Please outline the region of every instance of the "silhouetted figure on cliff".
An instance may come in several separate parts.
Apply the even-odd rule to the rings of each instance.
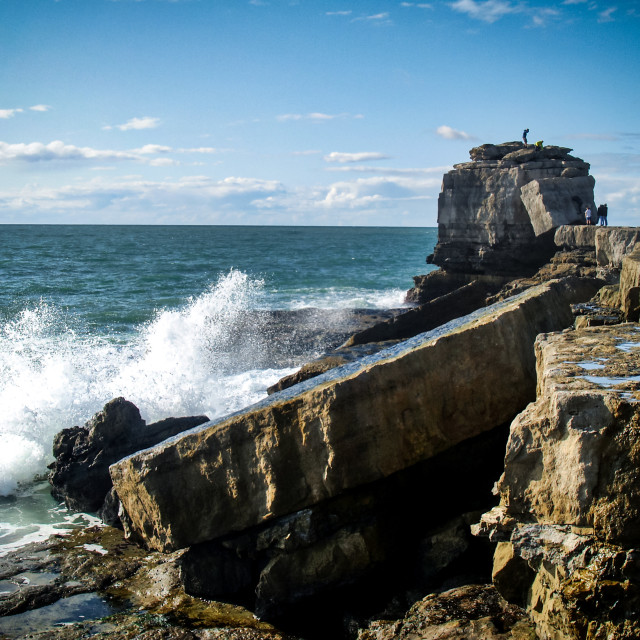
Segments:
[[[522,136],[523,142],[525,147],[529,146],[528,145],[527,140],[527,134],[529,133],[529,129],[527,128],[528,129],[524,129]]]
[[[598,216],[598,223],[602,226],[608,226],[607,220],[608,212],[608,207],[606,203],[598,206],[597,212]]]

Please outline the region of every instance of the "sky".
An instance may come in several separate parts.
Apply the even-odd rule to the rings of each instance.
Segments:
[[[595,204],[607,202],[611,225],[640,225],[640,0],[433,0],[426,2],[379,0],[0,0],[0,223],[177,224],[435,226],[442,175],[456,164],[469,161],[469,149],[482,144],[520,140],[524,128],[530,128],[529,140],[564,146],[589,163],[596,181]]]

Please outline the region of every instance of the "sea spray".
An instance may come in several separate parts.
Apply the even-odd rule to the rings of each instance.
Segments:
[[[251,322],[247,322],[247,314],[256,308],[263,284],[233,269],[181,308],[157,311],[153,320],[134,331],[128,340],[93,335],[71,324],[65,312],[45,302],[24,311],[0,327],[0,405],[3,409],[0,425],[3,443],[0,453],[0,496],[14,493],[19,485],[46,471],[46,464],[51,460],[51,445],[54,435],[63,428],[83,423],[113,397],[123,396],[135,403],[148,422],[171,416],[205,414],[213,418],[238,409],[263,397],[267,386],[292,370],[261,368],[265,346],[256,314],[251,314]]]

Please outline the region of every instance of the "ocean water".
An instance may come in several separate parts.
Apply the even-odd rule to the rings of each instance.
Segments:
[[[73,526],[79,518],[51,501],[46,484],[33,479],[45,475],[54,435],[63,428],[84,423],[109,400],[120,395],[135,403],[148,423],[170,416],[205,414],[214,419],[264,398],[268,386],[323,350],[319,344],[275,356],[263,333],[260,310],[335,309],[347,314],[357,308],[385,309],[403,306],[405,292],[413,285],[412,276],[429,271],[424,259],[436,245],[436,228],[111,226],[2,225],[0,233],[0,551],[57,527]]]

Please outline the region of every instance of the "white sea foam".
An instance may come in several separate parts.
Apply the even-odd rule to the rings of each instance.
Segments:
[[[256,307],[262,286],[241,272],[233,271],[179,310],[159,310],[152,321],[138,330],[126,344],[118,343],[108,336],[89,336],[75,329],[63,312],[45,304],[24,311],[15,319],[0,326],[0,433],[3,445],[0,449],[0,495],[10,495],[23,483],[44,472],[50,459],[53,436],[63,428],[83,423],[113,397],[122,396],[136,404],[147,422],[173,416],[205,414],[212,418],[237,410],[264,397],[268,386],[294,370],[257,368],[264,345],[260,338],[260,327],[247,320],[247,311]]]
[[[340,309],[386,309],[401,308],[407,306],[405,302],[406,290],[402,289],[391,289],[379,291],[354,289],[348,290],[330,288],[322,292],[316,292],[312,298],[306,295],[298,299],[294,299],[291,304],[291,308],[298,309],[310,307]]]

